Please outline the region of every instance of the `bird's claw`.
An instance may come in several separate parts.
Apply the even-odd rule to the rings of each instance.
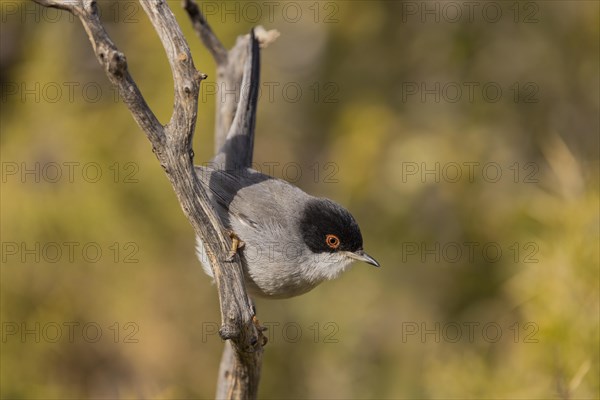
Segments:
[[[245,244],[232,230],[228,230],[227,233],[229,237],[230,237],[232,241],[232,245],[230,250],[226,259],[227,262],[233,262],[234,258],[238,251],[239,250],[243,248]]]
[[[267,336],[264,335],[263,332],[267,331],[268,328],[260,325],[258,318],[254,315],[252,318],[252,321],[257,330],[259,334],[257,335],[262,339],[262,343],[261,346],[263,347],[267,344],[268,340]]]
[[[267,330],[268,330],[268,328],[261,325],[257,317],[255,316],[253,316],[252,319],[253,324],[254,324],[258,331],[263,332]]]

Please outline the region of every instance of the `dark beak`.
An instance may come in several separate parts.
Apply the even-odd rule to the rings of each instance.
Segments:
[[[354,253],[350,252],[347,253],[348,256],[356,260],[365,262],[372,265],[376,267],[380,267],[380,265],[377,261],[362,250],[359,250],[355,252]]]

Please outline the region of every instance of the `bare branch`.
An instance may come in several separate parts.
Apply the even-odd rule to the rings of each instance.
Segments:
[[[244,70],[245,61],[252,48],[248,43],[250,40],[250,35],[238,36],[235,46],[229,50],[227,65],[223,67],[223,73],[218,75],[218,89],[222,95],[217,98],[217,112],[215,136],[215,153],[218,154],[224,146],[236,113],[238,104],[237,97],[225,95],[230,91],[234,90],[240,95]],[[254,28],[254,33],[260,47],[264,47],[276,40],[280,33],[275,30],[266,31],[261,25]],[[257,65],[257,76],[259,75],[258,71],[259,67]],[[253,143],[253,138],[248,142]],[[252,130],[251,134],[255,134]]]
[[[252,30],[248,44],[248,55],[244,63],[243,76],[240,89],[239,100],[234,118],[225,142],[214,160],[217,165],[229,170],[251,167],[253,155],[254,135],[256,122],[256,118],[260,77],[260,54],[258,41],[254,34],[254,30]]]
[[[211,53],[218,67],[226,65],[227,63],[228,52],[213,32],[199,8],[197,4],[194,0],[184,0],[184,9],[186,10],[194,28],[197,34],[201,39],[205,46]]]
[[[149,0],[140,2],[149,19],[156,30],[166,52],[173,76],[175,86],[174,109],[168,127],[170,135],[186,141],[186,146],[190,147],[197,117],[199,86],[202,79],[206,78],[205,74],[199,73],[195,68],[189,47],[172,12],[164,0]]]
[[[218,95],[216,99],[217,105],[216,110],[215,143],[215,154],[218,154],[225,143],[237,109],[238,97],[240,90],[243,77],[243,69],[248,52],[248,47],[249,35],[238,36],[235,46],[229,50],[228,55],[227,63],[218,69],[217,83]],[[227,93],[231,93],[233,90],[237,96],[228,96]]]
[[[206,47],[211,53],[217,64],[217,89],[218,89],[216,101],[215,154],[219,153],[225,142],[236,111],[237,104],[236,97],[228,96],[223,97],[224,93],[232,91],[239,93],[239,89],[242,79],[244,61],[247,53],[247,36],[238,37],[236,44],[231,50],[227,51],[214,34],[208,23],[198,7],[195,0],[184,0],[184,6],[192,22],[194,28]]]
[[[167,144],[164,153],[157,154],[165,169],[184,212],[190,221],[196,233],[206,246],[220,298],[222,325],[220,332],[222,339],[232,339],[230,344],[234,351],[236,362],[231,364],[233,369],[229,375],[230,393],[237,398],[256,398],[262,360],[262,347],[264,343],[262,332],[254,324],[254,311],[245,289],[243,271],[239,256],[234,263],[226,263],[231,243],[223,236],[224,229],[211,206],[208,197],[193,168],[193,153],[191,144],[197,113],[199,82],[204,76],[195,70],[189,48],[170,10],[163,0],[154,0],[142,4],[162,42],[170,62],[175,84],[175,98],[174,111],[170,122],[167,127]]]
[[[217,82],[219,95],[216,100],[217,104],[217,110],[215,136],[215,153],[218,154],[224,146],[236,113],[238,104],[237,96],[226,96],[230,91],[235,90],[239,96],[241,90],[244,70],[245,60],[250,52],[251,46],[249,47],[250,35],[238,36],[235,46],[229,50],[227,64],[220,69]],[[275,30],[266,31],[262,26],[257,26],[254,30],[255,36],[259,43],[260,47],[265,47],[274,41],[279,36],[279,32]],[[248,142],[253,144],[253,138]],[[257,77],[258,73],[259,66],[257,68]],[[255,134],[252,130],[251,134]]]
[[[234,169],[251,166],[252,161],[257,102],[260,74],[260,58],[258,42],[253,30],[251,34],[238,37],[236,44],[228,53],[214,34],[194,0],[184,0],[184,6],[196,31],[217,62],[217,86],[219,96],[216,101],[215,151],[217,155],[213,160],[217,168]],[[226,342],[220,366],[216,398],[240,398],[255,397],[257,393],[262,355],[262,350],[250,355],[233,348],[236,342]],[[263,44],[271,42],[279,35],[276,31],[266,32],[263,28],[258,28]],[[237,95],[222,97],[222,95],[231,91]],[[248,368],[254,364],[258,368]],[[241,93],[246,88],[248,93]],[[259,335],[259,340],[265,339]]]
[[[82,4],[80,0],[65,1],[47,0],[33,0],[37,3],[43,6],[65,10],[71,12],[76,15],[80,15],[78,13],[82,7]]]
[[[220,399],[242,399],[255,398],[258,391],[258,385],[260,377],[260,370],[250,370],[252,374],[257,373],[257,375],[253,375],[246,378],[244,375],[247,371],[242,366],[248,362],[239,358],[240,354],[248,354],[235,351],[231,345],[232,341],[227,341],[224,348],[219,369],[219,378],[215,398]],[[262,363],[262,353],[256,354]]]
[[[34,0],[39,4],[50,7],[66,10],[79,17],[90,39],[96,57],[103,68],[112,84],[116,86],[122,99],[129,109],[138,125],[146,133],[154,148],[160,148],[166,139],[162,126],[146,102],[133,79],[128,71],[126,58],[124,54],[120,52],[110,38],[100,20],[95,0]]]
[[[194,0],[184,0],[184,6],[198,35],[202,40],[217,62],[217,85],[215,141],[215,152],[217,156],[213,161],[218,167],[228,169],[235,169],[239,167],[250,167],[252,160],[253,141],[257,99],[253,99],[255,89],[257,95],[259,80],[259,58],[258,43],[264,46],[274,41],[280,34],[276,31],[266,31],[261,27],[256,28],[257,35],[246,35],[238,37],[235,45],[231,50],[227,51],[216,37]],[[234,91],[239,96],[244,89],[248,89],[248,96],[237,101],[237,97],[223,95]],[[252,63],[248,65],[252,72],[247,75],[247,81],[243,81],[245,75],[246,59],[250,53]],[[232,125],[238,113],[238,106],[242,106],[244,110],[237,121],[238,126],[232,130]],[[255,88],[250,86],[256,84]]]
[[[206,76],[196,71],[188,45],[170,9],[164,0],[147,0],[141,2],[164,47],[170,64],[175,86],[174,109],[169,124],[162,126],[150,109],[128,71],[125,56],[116,48],[99,20],[95,0],[35,0],[40,4],[69,11],[79,17],[91,41],[98,60],[103,67],[110,81],[118,87],[120,95],[129,108],[134,118],[152,143],[155,154],[167,174],[184,213],[205,245],[219,293],[222,323],[220,334],[222,338],[228,339],[233,362],[228,364],[226,394],[238,398],[256,398],[262,359],[262,348],[265,342],[262,332],[255,324],[254,310],[246,293],[242,265],[238,256],[233,262],[226,262],[231,244],[224,234],[224,228],[215,213],[193,167],[192,139],[196,122],[200,81]],[[240,126],[252,127],[256,102],[251,106],[243,105],[247,111],[241,118]],[[254,82],[258,80],[258,65],[256,61],[250,68],[246,78]],[[223,79],[241,81],[241,67],[233,79],[227,75]],[[231,71],[229,62],[225,71]],[[252,118],[246,121],[248,114]]]

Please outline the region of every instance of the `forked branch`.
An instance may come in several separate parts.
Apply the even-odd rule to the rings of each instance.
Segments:
[[[184,213],[205,245],[220,297],[222,326],[219,334],[230,343],[225,354],[231,353],[227,380],[221,383],[218,390],[219,397],[238,398],[256,398],[262,358],[263,335],[253,323],[254,313],[245,289],[241,263],[238,256],[232,263],[226,261],[231,244],[224,234],[224,228],[211,206],[206,193],[194,171],[192,142],[197,116],[198,98],[201,80],[207,77],[195,69],[188,45],[170,9],[164,0],[146,0],[140,2],[161,40],[169,61],[175,86],[174,108],[170,121],[163,127],[149,107],[128,70],[125,55],[118,50],[100,21],[95,0],[34,0],[39,4],[69,11],[79,17],[90,39],[96,56],[110,80],[119,90],[119,94],[131,112],[135,120],[151,142],[155,154],[165,171],[173,187]],[[214,57],[218,60],[219,77],[232,82],[242,80],[242,75],[250,87],[258,85],[258,53],[255,38],[241,40],[246,42],[228,53],[213,34],[200,12],[187,1],[185,6],[193,20],[197,19],[206,36],[205,43],[209,43]],[[230,116],[217,127],[217,136],[222,137],[224,143],[230,129],[236,113],[235,135],[246,135],[251,160],[256,100],[252,94],[246,102],[240,101],[239,113],[228,111],[220,114]],[[247,164],[249,158],[246,153],[241,163]],[[244,57],[239,57],[237,52],[245,52]],[[245,62],[248,52],[253,55]],[[238,108],[236,103],[233,110]]]
[[[96,57],[103,68],[112,84],[116,86],[122,99],[131,112],[135,120],[146,134],[153,145],[160,145],[164,142],[165,136],[161,124],[149,107],[129,73],[125,55],[118,50],[106,31],[100,20],[95,1],[87,0],[34,0],[39,4],[68,11],[79,17],[86,32],[92,44]]]
[[[234,89],[240,97],[239,101],[231,96],[217,96],[215,139],[215,153],[217,157],[213,160],[219,168],[231,169],[232,164],[238,167],[249,167],[252,159],[254,128],[254,122],[250,122],[251,130],[241,133],[246,138],[238,138],[238,143],[244,143],[248,145],[225,149],[224,147],[229,137],[231,126],[237,112],[238,104],[245,106],[249,105],[251,109],[243,113],[244,118],[255,118],[258,96],[259,74],[260,67],[258,45],[265,47],[276,39],[280,34],[275,30],[267,31],[260,26],[254,28],[252,37],[246,36],[238,37],[235,45],[230,50],[226,50],[215,34],[202,14],[195,0],[184,0],[184,7],[197,34],[212,55],[217,65],[217,93],[231,93]],[[248,81],[242,82],[244,74],[251,68],[252,78]],[[231,152],[235,153],[235,164],[232,159]],[[245,62],[250,55],[250,64]],[[240,136],[239,132],[234,136]]]

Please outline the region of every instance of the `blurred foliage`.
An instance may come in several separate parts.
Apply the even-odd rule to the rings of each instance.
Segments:
[[[262,91],[255,149],[255,163],[315,194],[330,197],[348,207],[361,224],[366,247],[383,265],[379,271],[361,264],[304,296],[284,301],[258,300],[259,316],[271,335],[264,358],[261,398],[599,398],[599,332],[599,7],[597,2],[479,2],[471,15],[463,2],[343,1],[339,2],[277,2],[273,10],[263,3],[203,2],[212,26],[227,47],[255,24],[256,6],[263,13],[257,22],[283,35],[263,52]],[[193,234],[148,143],[99,68],[81,25],[64,13],[42,10],[31,2],[3,2],[1,10],[1,243],[1,398],[212,398],[223,344],[214,331],[219,321],[218,296],[195,259]],[[172,109],[172,80],[160,43],[136,2],[99,2],[114,42],[127,54],[132,73],[160,120],[167,121]],[[195,35],[177,1],[170,3],[191,45],[197,68],[209,75],[201,101],[195,146],[197,163],[211,159],[214,116],[214,63]],[[52,183],[52,163],[58,164],[64,176]],[[468,179],[466,163],[479,163],[472,180]],[[502,89],[498,102],[483,86]],[[70,181],[66,163],[77,163]],[[420,173],[438,167],[441,176]],[[455,180],[454,166],[461,166],[462,176]],[[493,180],[498,165],[503,176]],[[68,243],[76,243],[70,258]],[[102,177],[92,180],[99,166]]]

